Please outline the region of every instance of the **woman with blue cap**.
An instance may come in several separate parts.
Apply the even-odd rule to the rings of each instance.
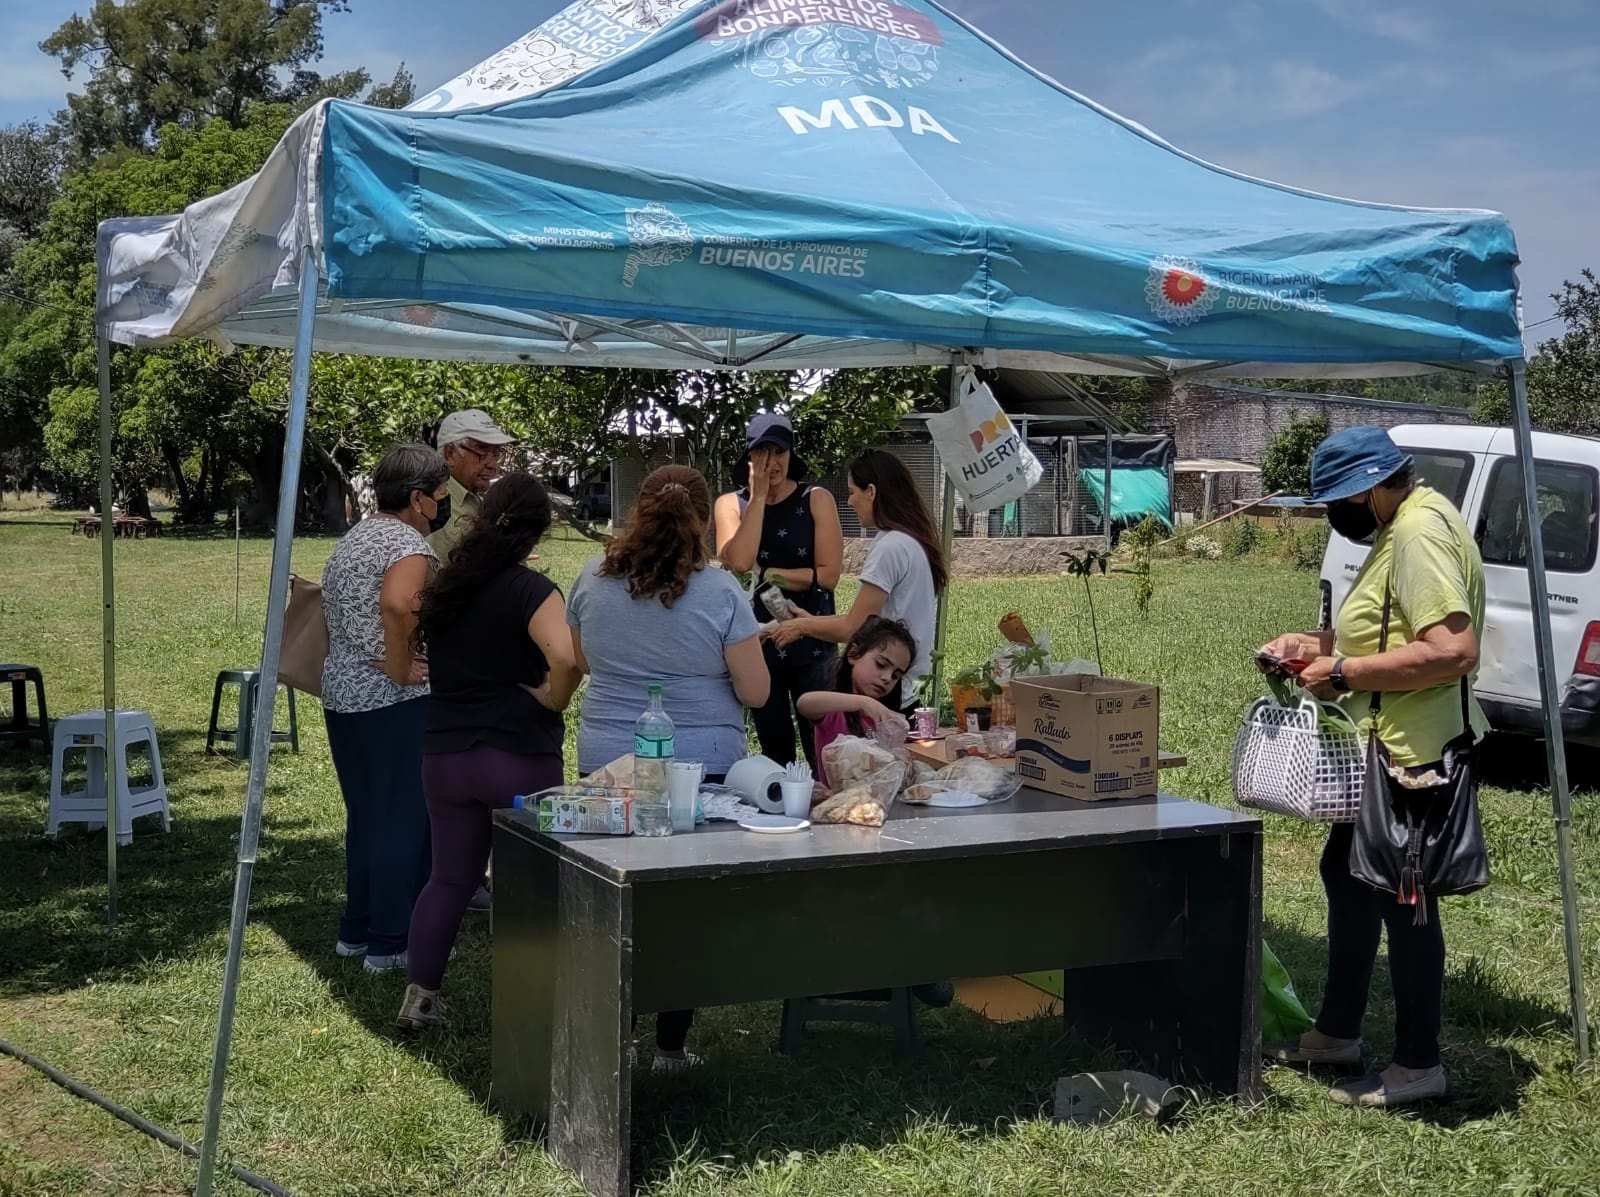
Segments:
[[[1371,539],[1371,549],[1330,631],[1288,633],[1263,648],[1272,658],[1309,660],[1299,682],[1321,699],[1337,700],[1384,746],[1392,790],[1419,811],[1451,794],[1446,758],[1487,730],[1485,716],[1461,679],[1475,676],[1484,621],[1484,574],[1479,550],[1456,506],[1434,489],[1415,483],[1413,464],[1381,427],[1352,427],[1320,443],[1313,457],[1311,501],[1325,505],[1332,530],[1355,542]],[[1445,950],[1436,896],[1425,895],[1421,910],[1356,878],[1350,866],[1356,825],[1333,825],[1319,867],[1328,898],[1328,977],[1317,1025],[1293,1043],[1269,1050],[1273,1058],[1285,1063],[1359,1065],[1364,1057],[1361,1031],[1380,935],[1386,928],[1396,1019],[1394,1061],[1381,1071],[1335,1086],[1329,1094],[1337,1103],[1370,1107],[1398,1106],[1445,1095],[1447,1084],[1439,1053]]]

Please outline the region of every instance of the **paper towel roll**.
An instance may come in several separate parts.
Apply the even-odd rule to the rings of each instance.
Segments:
[[[744,799],[767,813],[781,814],[783,810],[781,784],[785,777],[784,768],[765,755],[755,755],[738,760],[729,770],[724,783]]]

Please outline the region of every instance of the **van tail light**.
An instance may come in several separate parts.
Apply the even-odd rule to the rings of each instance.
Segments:
[[[1580,646],[1575,667],[1575,673],[1593,676],[1600,676],[1600,622],[1592,622],[1588,624]]]

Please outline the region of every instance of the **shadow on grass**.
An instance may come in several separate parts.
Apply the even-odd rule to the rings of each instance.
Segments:
[[[1421,1108],[1420,1117],[1446,1128],[1519,1109],[1537,1068],[1526,1056],[1502,1043],[1507,1037],[1535,1035],[1562,1020],[1563,1015],[1548,1004],[1515,991],[1506,979],[1495,974],[1476,956],[1446,962],[1442,1051],[1450,1079],[1451,1100]],[[1320,1005],[1327,966],[1326,940],[1268,920],[1263,935],[1289,971],[1303,1004],[1314,1018]],[[1379,951],[1364,1029],[1373,1064],[1387,1064],[1393,1049],[1394,1010],[1387,954]],[[1448,947],[1450,906],[1447,901],[1442,912]],[[1356,1071],[1328,1072],[1330,1080]]]
[[[118,924],[106,929],[107,845],[105,830],[68,823],[53,841],[43,837],[49,782],[48,760],[39,753],[0,753],[0,840],[5,846],[0,892],[0,992],[43,994],[144,974],[160,959],[181,959],[226,933],[235,876],[239,813],[194,814],[236,806],[242,795],[245,764],[228,756],[204,757],[204,732],[182,729],[160,733],[169,784],[176,765],[185,772],[183,788],[171,798],[172,830],[164,833],[157,818],[141,817],[133,823],[133,843],[117,848]],[[287,802],[272,810],[274,795],[269,792],[269,830],[264,834],[252,895],[252,918],[308,901],[334,910],[322,920],[332,927],[343,890],[343,848],[338,836],[318,832],[310,819],[297,816]]]

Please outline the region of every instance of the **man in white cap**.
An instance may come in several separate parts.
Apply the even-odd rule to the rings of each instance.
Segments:
[[[477,408],[451,412],[441,422],[437,437],[437,447],[449,466],[451,476],[447,481],[451,504],[449,521],[441,528],[427,537],[428,542],[443,564],[469,528],[482,505],[483,496],[501,473],[508,447],[515,442],[488,414]]]

